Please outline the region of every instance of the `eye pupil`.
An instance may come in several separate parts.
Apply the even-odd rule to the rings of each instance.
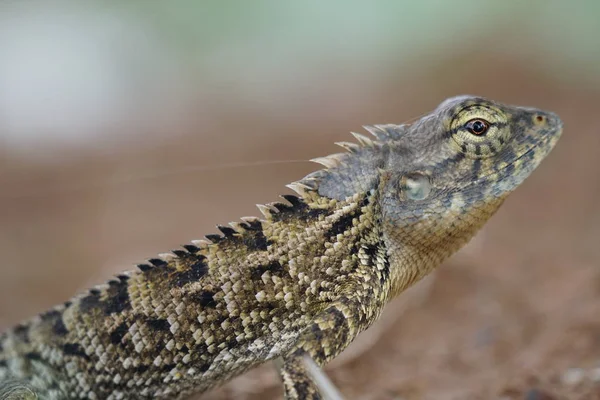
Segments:
[[[481,135],[485,133],[489,128],[489,123],[486,121],[479,119],[476,119],[469,121],[465,126],[468,131],[473,134],[477,135]]]

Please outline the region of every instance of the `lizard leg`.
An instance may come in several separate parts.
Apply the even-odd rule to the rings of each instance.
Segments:
[[[312,400],[319,400],[323,399],[320,389],[308,371],[303,361],[304,352],[300,350],[279,363],[279,372],[284,386],[285,400],[299,400],[303,399]]]
[[[34,400],[38,399],[37,394],[28,386],[20,382],[11,380],[9,381],[5,381],[0,383],[0,400]]]
[[[281,361],[277,363],[282,380],[284,384],[285,398],[289,400],[301,399],[318,400],[345,400],[332,382],[328,378],[324,371],[302,350],[299,350],[284,361]]]
[[[357,309],[350,300],[346,299],[334,303],[319,314],[313,323],[304,333],[299,342],[298,349],[284,359],[280,371],[284,385],[286,399],[299,399],[303,398],[314,399],[342,400],[341,396],[335,387],[327,378],[321,367],[344,350],[360,330],[359,325],[354,322],[358,320]]]

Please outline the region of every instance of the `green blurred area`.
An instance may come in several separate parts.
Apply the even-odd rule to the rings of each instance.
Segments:
[[[5,117],[0,123],[0,146],[4,136],[7,143],[21,141],[45,131],[67,139],[55,147],[63,147],[99,132],[120,131],[125,124],[130,132],[148,132],[139,120],[147,120],[147,125],[158,126],[168,121],[182,120],[200,108],[206,117],[231,109],[243,114],[288,116],[322,102],[322,117],[362,107],[361,103],[349,104],[352,98],[380,97],[382,91],[395,90],[394,99],[410,102],[413,98],[438,98],[471,90],[482,95],[498,95],[466,84],[476,75],[486,75],[489,82],[505,89],[522,92],[522,86],[506,69],[510,64],[540,79],[588,88],[599,85],[600,49],[600,2],[579,0],[570,2],[557,0],[515,1],[436,0],[420,1],[344,1],[206,0],[92,1],[88,2],[27,0],[0,4],[0,111]],[[425,83],[416,94],[410,84],[420,81]],[[103,133],[102,140],[108,144],[112,139]],[[162,130],[174,130],[169,122]]]
[[[335,61],[368,66],[383,70],[392,66],[416,67],[438,62],[451,55],[469,54],[483,45],[487,51],[500,55],[518,55],[529,60],[534,68],[562,79],[585,78],[597,80],[600,63],[600,3],[592,0],[566,1],[559,0],[513,1],[438,0],[416,1],[381,0],[377,1],[310,0],[306,1],[210,1],[177,0],[168,2],[152,1],[121,6],[153,26],[184,57],[200,66],[206,66],[205,56],[214,52],[228,54],[226,61],[232,65],[222,66],[226,71],[232,68],[255,70],[280,68],[282,62],[287,67],[305,67],[306,63],[323,66]]]

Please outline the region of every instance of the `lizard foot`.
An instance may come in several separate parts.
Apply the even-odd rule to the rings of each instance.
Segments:
[[[37,394],[31,388],[24,384],[20,382],[10,380],[12,381],[8,381],[0,383],[0,400],[37,400],[38,398]]]

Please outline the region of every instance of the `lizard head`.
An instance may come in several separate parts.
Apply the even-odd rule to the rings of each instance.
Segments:
[[[446,100],[435,110],[404,129],[404,133],[387,143],[389,152],[383,169],[388,171],[389,181],[399,180],[397,187],[390,186],[385,189],[385,197],[390,201],[392,196],[398,196],[403,202],[396,202],[396,208],[404,208],[422,202],[421,207],[426,210],[441,200],[446,207],[462,208],[465,212],[470,206],[503,198],[524,181],[552,149],[562,133],[562,123],[557,115],[537,109],[505,105],[478,97],[462,96]]]
[[[380,207],[383,230],[388,249],[414,261],[428,259],[427,265],[435,265],[465,244],[498,208],[509,193],[522,183],[552,149],[562,133],[562,123],[557,115],[537,109],[505,105],[479,97],[461,96],[446,100],[433,111],[410,125],[381,125],[366,127],[377,139],[373,140],[360,135],[355,135],[362,144],[358,147],[345,144],[351,153],[331,156],[322,162],[330,167],[311,176],[317,180],[319,195],[343,200],[358,193],[376,193]],[[412,272],[420,276],[428,269],[423,267],[421,272]]]

